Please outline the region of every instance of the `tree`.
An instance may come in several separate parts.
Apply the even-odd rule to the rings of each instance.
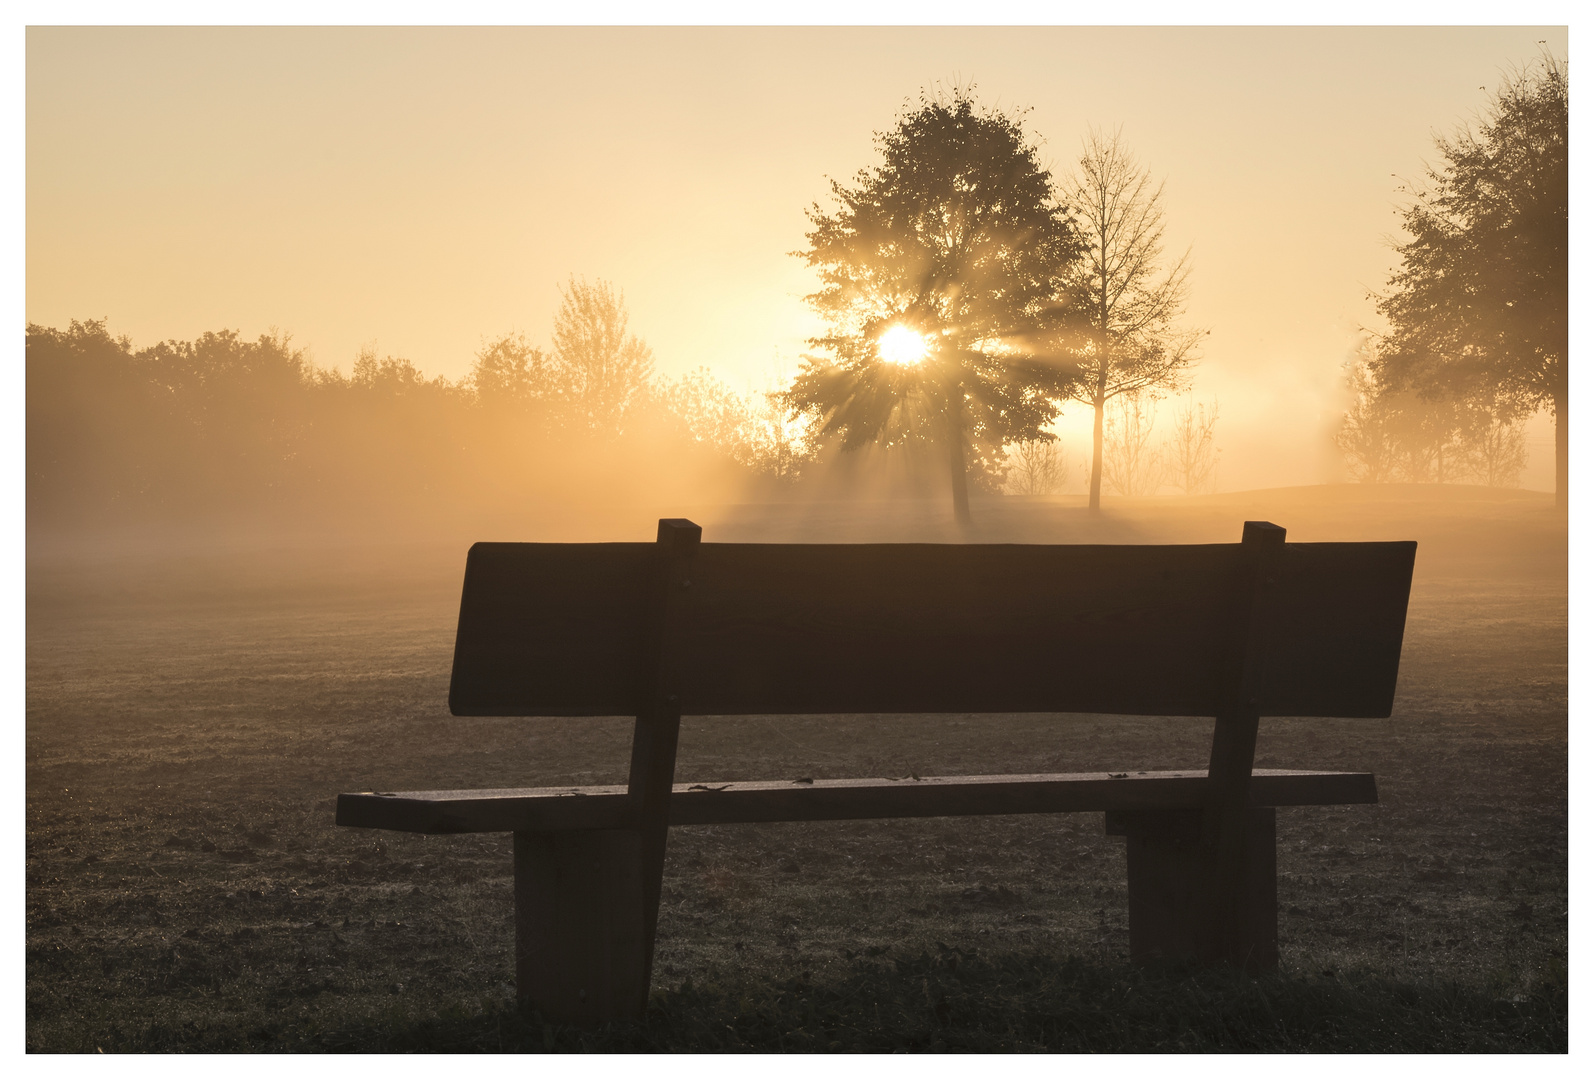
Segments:
[[[790,417],[781,403],[782,394],[777,390],[754,391],[744,395],[735,391],[706,368],[700,368],[661,388],[660,401],[683,425],[692,441],[712,447],[758,474],[785,482],[794,481],[810,457],[804,417]]]
[[[1491,487],[1517,487],[1527,459],[1526,443],[1521,421],[1494,417],[1479,441],[1476,458],[1478,478]]]
[[[1380,397],[1365,348],[1347,366],[1346,383],[1351,395],[1351,403],[1334,441],[1344,455],[1353,479],[1365,483],[1382,483],[1392,479],[1395,469],[1397,450],[1394,413]]]
[[[810,342],[829,355],[806,358],[785,399],[790,407],[815,416],[819,435],[852,450],[876,441],[889,447],[938,445],[946,449],[955,518],[967,523],[970,472],[980,486],[994,487],[1000,478],[1004,445],[1033,437],[1056,417],[1063,377],[1022,345],[1022,333],[1051,314],[1080,248],[1077,234],[1018,119],[977,105],[960,89],[949,98],[921,96],[919,106],[876,137],[882,163],[858,173],[850,187],[832,181],[835,211],[810,208],[809,249],[798,254],[818,272],[823,287],[807,299],[829,325],[829,333]]]
[[[1198,331],[1179,330],[1175,324],[1184,311],[1189,270],[1188,251],[1163,272],[1160,265],[1164,227],[1161,184],[1156,184],[1123,145],[1118,131],[1109,136],[1093,128],[1085,140],[1084,152],[1064,194],[1077,210],[1086,246],[1086,267],[1076,285],[1084,338],[1073,346],[1076,363],[1070,397],[1094,409],[1089,507],[1099,509],[1103,468],[1104,421],[1107,403],[1117,397],[1176,389],[1193,360]]]
[[[1389,386],[1376,377],[1379,356],[1365,345],[1346,376],[1353,398],[1336,439],[1356,480],[1373,483],[1401,480],[1416,483],[1454,483],[1479,480],[1492,486],[1515,486],[1527,457],[1520,422],[1514,415],[1510,403],[1479,401],[1449,396],[1425,396],[1413,388]]]
[[[1217,401],[1202,404],[1187,397],[1176,414],[1174,427],[1164,455],[1171,480],[1187,495],[1215,489],[1217,459],[1220,452],[1215,441],[1215,428],[1219,413]]]
[[[542,350],[532,346],[523,334],[508,334],[485,345],[477,355],[469,379],[480,404],[492,409],[523,409],[535,403],[542,403],[556,395],[550,359]]]
[[[601,280],[592,285],[572,276],[561,290],[562,304],[555,317],[552,335],[556,380],[573,424],[595,433],[610,435],[621,433],[631,412],[646,397],[653,372],[653,357],[648,346],[628,331],[628,317],[623,293],[617,295],[610,284]]]
[[[1065,457],[1059,448],[1057,438],[1053,437],[1021,440],[1013,446],[1008,455],[1007,489],[1016,495],[1047,495],[1056,492],[1065,481],[1068,469]]]
[[[1156,418],[1154,405],[1146,401],[1145,394],[1121,394],[1113,399],[1114,412],[1106,422],[1101,457],[1102,475],[1117,493],[1126,496],[1155,495],[1166,474],[1167,465],[1160,448],[1151,443]]]
[[[1431,184],[1403,214],[1410,240],[1396,247],[1403,262],[1376,306],[1389,324],[1373,370],[1381,385],[1395,391],[1413,390],[1426,400],[1447,399],[1476,402],[1509,420],[1549,405],[1556,425],[1556,504],[1568,506],[1568,405],[1566,360],[1568,343],[1568,90],[1565,64],[1547,56],[1539,73],[1522,72],[1506,79],[1478,133],[1465,128],[1452,140],[1436,140],[1445,164],[1427,172]]]

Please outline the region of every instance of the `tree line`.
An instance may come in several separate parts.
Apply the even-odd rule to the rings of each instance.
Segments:
[[[1402,263],[1375,303],[1389,329],[1367,337],[1347,373],[1353,401],[1337,439],[1357,479],[1515,484],[1527,459],[1521,424],[1528,415],[1547,407],[1555,423],[1556,504],[1568,506],[1568,88],[1565,64],[1546,55],[1537,69],[1511,74],[1495,94],[1481,126],[1436,141],[1442,164],[1428,170],[1428,181],[1402,215],[1409,239],[1395,246]]]
[[[1145,495],[1170,482],[1188,493],[1211,488],[1216,466],[1216,407],[1185,405],[1169,438],[1152,443],[1154,400],[1187,389],[1204,331],[1184,326],[1190,253],[1165,258],[1162,187],[1113,132],[1092,129],[1071,172],[1054,178],[1018,114],[982,106],[965,90],[923,95],[877,138],[878,163],[831,187],[832,206],[811,205],[803,259],[820,280],[808,302],[827,324],[789,386],[738,394],[703,368],[674,381],[657,377],[650,348],[630,330],[623,297],[605,282],[567,281],[546,350],[515,333],[484,343],[465,379],[426,378],[409,360],[362,351],[349,375],[318,367],[280,333],[249,341],[228,330],[136,349],[96,321],[26,329],[29,520],[284,507],[523,501],[561,476],[651,488],[706,470],[741,483],[785,484],[867,446],[949,486],[955,518],[968,522],[970,490],[1055,491],[1063,467],[1050,426],[1068,401],[1092,410],[1089,506],[1099,508],[1102,488]],[[1565,66],[1547,58],[1541,73],[1508,79],[1481,131],[1438,142],[1444,161],[1405,213],[1401,268],[1375,302],[1389,329],[1370,336],[1350,374],[1353,400],[1338,439],[1358,479],[1515,482],[1524,461],[1521,420],[1546,405],[1556,420],[1557,498],[1566,505],[1567,96]]]
[[[766,392],[738,393],[703,368],[675,380],[658,378],[650,348],[629,329],[624,298],[607,283],[569,280],[545,350],[515,332],[484,343],[464,379],[427,378],[412,361],[363,348],[348,374],[316,365],[281,332],[247,339],[228,329],[136,349],[101,321],[72,322],[67,329],[27,326],[27,499],[30,522],[62,524],[214,515],[246,511],[309,514],[433,508],[437,513],[496,501],[509,504],[586,484],[614,493],[670,481],[656,463],[669,460],[686,490],[692,478],[754,486],[792,481],[811,454],[800,428]]]

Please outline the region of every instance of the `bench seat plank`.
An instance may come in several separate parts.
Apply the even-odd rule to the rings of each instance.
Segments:
[[[1089,773],[833,780],[675,784],[668,805],[671,826],[765,822],[1195,808],[1202,806],[1208,788],[1206,771],[1128,773]],[[630,824],[624,786],[345,793],[338,797],[337,824],[432,834],[622,828]],[[1250,787],[1251,803],[1258,806],[1329,805],[1377,802],[1376,784],[1371,773],[1276,770],[1255,770]]]

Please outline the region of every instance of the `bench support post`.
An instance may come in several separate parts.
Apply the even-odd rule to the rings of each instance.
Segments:
[[[649,995],[681,711],[677,690],[677,663],[671,631],[691,587],[690,564],[701,538],[701,527],[683,519],[660,519],[656,564],[635,694],[638,703],[628,783],[628,829],[515,834],[516,944],[517,999],[522,1010],[534,1007],[550,1018],[579,1023],[641,1019]]]
[[[1216,890],[1215,876],[1227,870],[1202,841],[1202,810],[1110,812],[1106,815],[1106,833],[1126,836],[1131,961],[1138,963],[1161,961],[1233,964],[1253,973],[1275,972],[1278,962],[1275,810],[1271,807],[1249,808],[1244,853],[1244,877],[1237,889]],[[1212,952],[1211,927],[1218,914],[1211,909],[1217,892],[1225,893],[1223,904],[1232,905],[1227,923],[1231,928]]]
[[[522,1009],[533,1006],[547,1017],[573,1023],[591,1023],[637,1015],[637,1002],[646,1000],[647,990],[641,834],[632,830],[576,830],[544,833],[514,833],[515,957],[517,996]]]
[[[1258,701],[1264,679],[1266,645],[1269,632],[1269,604],[1285,540],[1285,530],[1268,522],[1247,521],[1242,531],[1242,577],[1237,583],[1237,621],[1232,630],[1229,667],[1222,675],[1220,696],[1209,760],[1207,805],[1201,821],[1201,858],[1211,869],[1202,875],[1206,900],[1198,907],[1207,913],[1197,954],[1205,962],[1227,963],[1251,953],[1248,890],[1253,879],[1251,833],[1254,810],[1249,804],[1249,789],[1259,722]]]

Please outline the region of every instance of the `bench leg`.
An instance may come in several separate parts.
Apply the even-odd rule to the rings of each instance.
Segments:
[[[1245,880],[1238,912],[1213,911],[1212,851],[1201,844],[1201,810],[1108,813],[1107,833],[1126,836],[1131,960],[1138,963],[1160,959],[1228,963],[1252,972],[1269,972],[1278,969],[1275,808],[1265,807],[1251,809],[1245,863]]]
[[[641,835],[635,831],[583,830],[546,833],[514,833],[514,859],[517,998],[522,1009],[536,1008],[547,1018],[578,1024],[641,1018],[647,1002],[649,963]]]

